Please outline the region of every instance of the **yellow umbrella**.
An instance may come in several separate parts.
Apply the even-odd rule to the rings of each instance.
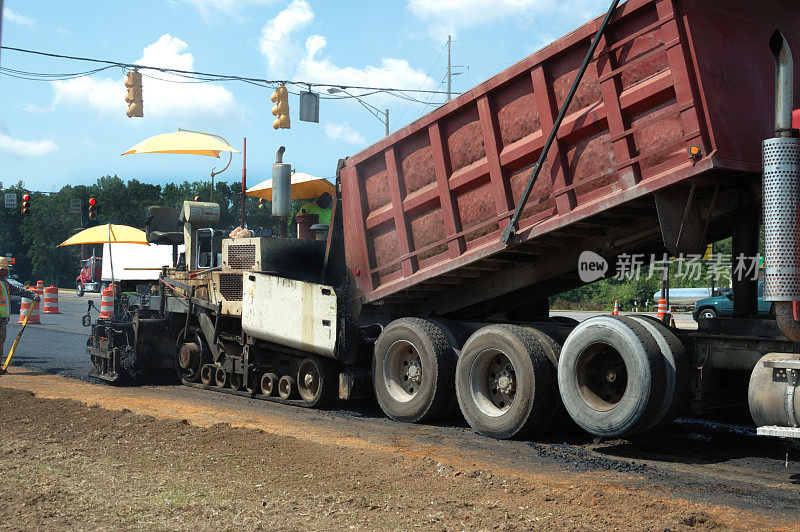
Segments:
[[[178,132],[161,134],[148,138],[125,151],[122,155],[150,153],[185,154],[205,155],[219,158],[221,152],[229,152],[229,160],[226,166],[220,171],[216,171],[216,167],[212,168],[211,175],[211,198],[213,202],[214,177],[223,172],[229,167],[232,161],[232,154],[240,152],[229,145],[227,141],[218,135],[179,129]]]
[[[221,152],[240,153],[221,138],[212,135],[182,130],[177,132],[161,134],[148,138],[125,151],[122,155],[152,153],[191,154],[219,157]]]
[[[291,199],[314,199],[326,192],[334,196],[335,189],[334,185],[324,178],[316,177],[306,173],[296,172],[291,176]],[[248,189],[246,193],[251,196],[265,199],[271,202],[272,198],[272,179],[270,178]]]
[[[125,243],[149,245],[146,239],[146,233],[136,228],[124,225],[116,225],[109,223],[110,224],[88,228],[74,235],[60,244],[59,247],[71,245],[94,244],[109,244],[109,263],[111,267],[112,286],[115,286],[113,263],[110,244],[115,243]]]
[[[100,225],[88,228],[74,235],[63,242],[58,246],[65,246],[87,244],[122,243],[141,244],[148,245],[145,232],[136,228],[124,225],[109,224],[105,225]]]

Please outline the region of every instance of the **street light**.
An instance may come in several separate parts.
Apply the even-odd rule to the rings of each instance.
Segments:
[[[374,116],[385,125],[385,135],[389,136],[389,110],[382,111],[376,107],[366,102],[359,97],[350,93],[343,89],[334,87],[331,87],[326,91],[330,94],[344,93],[353,98],[354,98]]]

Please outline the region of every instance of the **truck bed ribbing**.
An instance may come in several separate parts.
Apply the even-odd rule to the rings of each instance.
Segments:
[[[772,134],[773,88],[762,80],[775,78],[767,44],[774,29],[792,19],[792,6],[776,1],[629,0],[616,10],[569,108],[523,213],[514,246],[507,248],[498,241],[510,218],[601,19],[585,25],[376,144],[349,158],[341,173],[348,268],[360,270],[355,282],[363,303],[403,304],[445,313],[526,288],[543,298],[577,285],[576,262],[569,249],[595,249],[611,259],[624,250],[652,250],[666,242],[672,251],[696,252],[701,240],[730,236],[730,218],[738,207],[728,195],[761,171],[759,143]],[[795,48],[800,46],[796,31],[787,37]],[[454,294],[457,285],[469,285],[468,293]],[[699,147],[699,157],[689,157],[691,146]],[[682,231],[688,222],[700,227]]]

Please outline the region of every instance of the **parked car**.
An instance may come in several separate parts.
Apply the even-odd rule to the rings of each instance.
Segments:
[[[21,306],[21,299],[19,296],[11,295],[10,298],[10,314],[19,314]],[[12,278],[7,278],[8,283],[24,289],[24,285]]]
[[[697,301],[692,314],[696,322],[700,317],[710,319],[718,317],[723,317],[732,316],[733,312],[733,291],[729,289],[719,296],[706,298]],[[759,281],[758,286],[758,315],[761,317],[772,317],[772,303],[763,300],[763,281]]]

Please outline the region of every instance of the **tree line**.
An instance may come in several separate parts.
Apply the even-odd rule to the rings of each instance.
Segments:
[[[11,209],[0,209],[0,255],[11,255],[15,260],[12,274],[25,284],[34,284],[39,279],[59,287],[73,287],[80,268],[80,246],[57,247],[59,244],[83,228],[110,223],[127,225],[143,229],[147,207],[153,205],[172,206],[178,213],[184,201],[199,196],[206,201],[210,196],[211,186],[208,181],[186,181],[161,185],[146,184],[135,179],[125,181],[115,175],[100,177],[93,185],[66,185],[56,192],[47,193],[32,191],[21,181],[8,187],[0,181],[0,191],[17,193],[18,207]],[[217,181],[214,188],[214,202],[219,203],[221,218],[219,227],[224,228],[239,225],[241,210],[241,183]],[[277,220],[270,216],[269,202],[264,210],[258,210],[258,199],[248,198],[246,202],[247,223],[250,228],[277,229]],[[31,214],[22,216],[19,206],[22,193],[30,193]],[[96,198],[98,215],[96,220],[88,220],[88,199]],[[82,214],[70,213],[70,199],[81,199]]]

